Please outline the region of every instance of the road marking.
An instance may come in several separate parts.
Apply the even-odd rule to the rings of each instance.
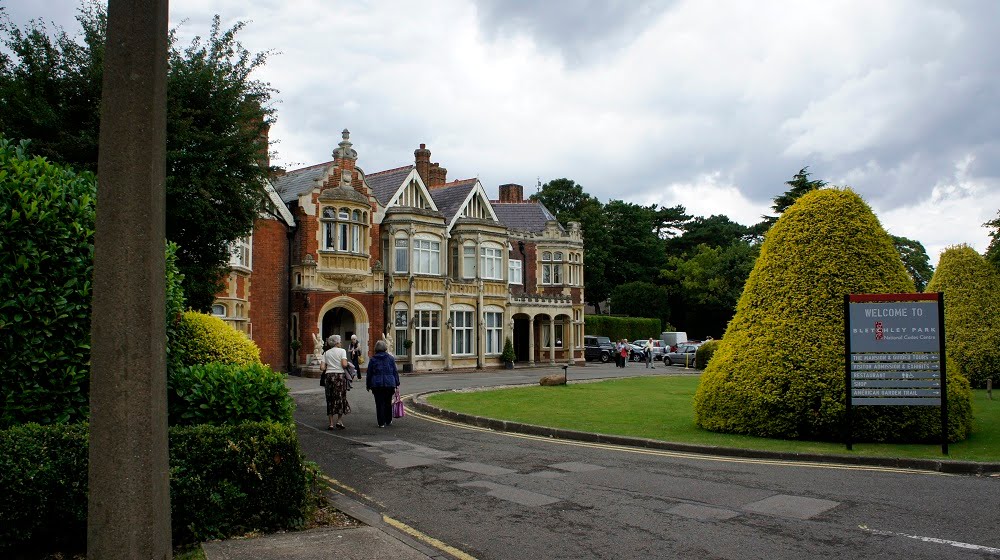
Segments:
[[[476,558],[468,554],[437,539],[423,533],[418,530],[388,516],[383,515],[382,520],[386,523],[433,547],[454,557],[460,560],[477,560]]]
[[[756,464],[838,470],[850,470],[943,476],[952,476],[947,473],[926,470],[860,465],[849,465],[769,459],[728,457],[676,451],[637,448],[619,445],[577,441],[494,430],[446,420],[408,409],[408,415],[423,420],[462,429],[504,435],[508,437],[548,442],[563,445],[618,451],[637,454],[741,464]]]
[[[993,554],[1000,554],[1000,548],[996,548],[938,538],[921,536],[882,530],[872,529],[864,525],[858,525],[863,530],[878,535],[903,537],[931,543],[943,544],[965,549]]]
[[[383,508],[385,508],[385,506],[377,500],[368,496],[361,492],[325,474],[320,473],[319,477],[326,482],[332,487],[349,492]]]

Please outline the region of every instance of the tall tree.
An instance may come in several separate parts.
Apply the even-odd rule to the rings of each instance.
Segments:
[[[713,215],[708,217],[696,217],[682,226],[683,234],[667,240],[665,244],[668,256],[675,257],[689,254],[695,251],[699,245],[706,245],[710,247],[725,247],[745,239],[748,233],[748,228],[736,222],[723,215]]]
[[[167,180],[167,238],[179,244],[178,260],[189,305],[203,311],[210,307],[229,262],[228,243],[248,234],[267,199],[263,186],[269,171],[262,163],[267,150],[262,132],[273,122],[274,110],[269,105],[275,89],[249,76],[265,64],[269,52],[252,54],[235,39],[245,24],[241,22],[224,31],[217,16],[207,39],[195,38],[187,49],[179,50],[172,32],[168,81]],[[30,139],[32,152],[78,169],[96,170],[99,105],[106,26],[106,7],[93,0],[82,3],[77,19],[83,31],[79,42],[57,27],[52,34],[43,22],[33,20],[22,30],[5,18],[0,26],[10,56],[0,56],[0,132],[13,139]]]
[[[998,211],[998,217],[984,224],[984,226],[990,229],[990,233],[991,241],[987,249],[985,256],[986,260],[1000,271],[1000,211]]]
[[[623,315],[634,317],[655,318],[660,319],[662,325],[668,324],[670,319],[667,292],[665,288],[648,282],[637,281],[616,286],[612,291],[610,302],[612,312],[617,315]]]
[[[828,185],[826,181],[809,179],[810,175],[807,165],[798,171],[791,180],[785,182],[789,189],[772,199],[772,208],[777,215],[773,216],[762,216],[762,221],[751,227],[750,233],[756,237],[761,238],[777,220],[779,216],[799,198],[810,191],[822,188]]]
[[[907,271],[914,283],[917,292],[922,292],[933,275],[934,271],[930,264],[929,258],[923,245],[918,241],[899,236],[891,235],[894,245],[902,260]]]
[[[604,207],[603,212],[606,222],[606,227],[610,243],[608,248],[612,265],[604,272],[613,286],[638,281],[649,281],[656,278],[659,269],[664,259],[664,248],[662,240],[656,235],[657,210],[656,206],[643,206],[618,200],[610,200]]]

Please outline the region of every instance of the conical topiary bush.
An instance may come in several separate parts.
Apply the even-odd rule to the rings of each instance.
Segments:
[[[936,271],[925,289],[929,292],[943,292],[945,296],[945,331],[946,351],[958,372],[963,374],[974,387],[986,387],[986,379],[993,379],[995,384],[1000,382],[1000,274],[982,256],[969,246],[962,245],[947,248],[941,255]]]
[[[790,207],[769,231],[719,349],[704,372],[694,401],[697,424],[705,429],[767,437],[840,439],[845,408],[843,295],[850,293],[911,293],[914,287],[892,242],[867,204],[850,189],[821,189],[806,194]],[[933,440],[940,431],[938,407],[857,407],[854,434],[855,440],[910,441]],[[958,378],[949,397],[951,438],[956,439],[967,437],[970,415],[968,383]]]

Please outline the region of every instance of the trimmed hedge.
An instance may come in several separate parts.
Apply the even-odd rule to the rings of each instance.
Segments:
[[[29,158],[25,141],[16,146],[0,136],[0,295],[0,418],[0,428],[31,422],[48,423],[81,421],[88,415],[90,325],[96,185],[93,175],[50,163],[41,157]]]
[[[697,425],[706,429],[768,437],[840,440],[845,410],[843,295],[851,293],[911,293],[914,287],[890,238],[867,204],[850,189],[823,189],[805,194],[779,218],[767,235],[733,317],[715,355],[703,373],[694,401]],[[854,415],[856,441],[932,441],[940,426],[938,407],[858,407]],[[961,375],[949,375],[949,437],[953,442],[967,437],[971,422],[970,391]]]
[[[180,353],[182,363],[187,366],[215,362],[243,365],[260,364],[260,349],[243,333],[233,328],[217,317],[194,311],[187,311],[182,316],[176,328],[175,346]]]
[[[263,422],[226,426],[170,427],[170,482],[173,542],[177,545],[239,535],[253,530],[269,531],[301,527],[314,508],[318,473],[315,467],[304,463],[292,425]],[[43,426],[31,424],[0,432],[0,520],[0,552],[22,551],[81,550],[86,543],[88,426],[84,424]]]
[[[631,340],[652,338],[659,339],[661,321],[659,319],[649,318],[619,317],[606,315],[586,315],[585,320],[585,331],[586,335],[607,336],[614,341],[624,338]],[[673,329],[668,325],[667,330]]]
[[[985,388],[987,379],[993,378],[995,384],[1000,383],[1000,273],[971,247],[963,245],[947,248],[941,255],[936,271],[926,288],[926,292],[945,292],[945,328],[946,354],[954,361],[955,369],[949,368],[949,373],[956,372],[965,375],[973,387]]]
[[[284,381],[284,374],[272,371],[269,366],[258,364],[242,366],[231,364],[212,363],[181,368],[171,373],[168,379],[168,404],[170,425],[213,424],[235,424],[251,421],[270,421],[292,425],[294,405]]]
[[[705,369],[707,367],[719,346],[720,342],[719,340],[710,340],[700,345],[697,350],[695,362],[701,369]]]

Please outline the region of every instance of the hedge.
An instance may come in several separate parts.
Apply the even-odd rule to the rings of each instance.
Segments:
[[[303,461],[293,427],[285,424],[263,422],[226,426],[170,427],[170,483],[173,542],[177,545],[243,534],[247,532],[300,528],[315,506],[317,469]],[[81,550],[86,543],[88,426],[82,423],[70,425],[23,425],[0,432],[0,518],[0,556],[19,551]]]
[[[233,328],[217,317],[194,311],[187,311],[182,316],[176,328],[175,344],[181,355],[181,360],[184,365],[206,364],[216,362],[243,365],[260,364],[260,348],[243,333]]]
[[[708,365],[713,357],[719,346],[720,342],[719,340],[710,340],[700,345],[696,352],[695,362],[700,368],[705,369]]]
[[[26,152],[27,142],[16,146],[0,136],[0,295],[0,410],[0,428],[30,422],[49,423],[82,421],[88,416],[90,321],[96,183],[93,175],[50,163],[41,157],[29,158]]]
[[[607,336],[614,341],[624,338],[630,341],[640,339],[646,339],[650,338],[659,339],[661,324],[660,319],[650,318],[619,317],[606,315],[586,315],[585,320],[585,331],[586,335]]]
[[[284,374],[272,371],[267,365],[255,364],[244,366],[229,364],[212,363],[179,368],[168,376],[168,404],[170,425],[213,424],[236,424],[249,421],[269,421],[291,424],[294,405],[284,381]]]
[[[845,410],[843,295],[853,293],[890,293],[913,292],[913,285],[891,240],[867,204],[850,189],[821,189],[805,194],[783,214],[767,234],[734,315],[716,353],[702,375],[694,402],[697,425],[706,429],[768,437],[840,440]],[[928,441],[939,421],[938,407],[886,407],[857,407],[854,436],[859,441]],[[967,437],[971,422],[970,394],[966,380],[959,375],[949,375],[949,437],[953,442]]]
[[[984,388],[988,379],[993,379],[995,384],[1000,383],[1000,273],[978,253],[969,246],[952,246],[943,251],[933,277],[926,287],[927,292],[945,292],[945,331],[946,353],[954,361],[955,369],[949,369],[949,373],[956,372],[965,375],[973,387]]]

